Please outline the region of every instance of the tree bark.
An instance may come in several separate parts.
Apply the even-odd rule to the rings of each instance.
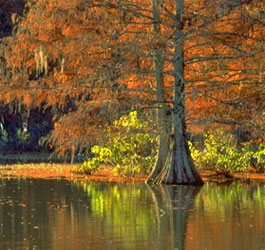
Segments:
[[[197,185],[202,185],[203,181],[196,169],[189,150],[187,139],[186,128],[185,91],[184,69],[183,46],[184,40],[183,25],[181,25],[181,20],[184,10],[184,0],[175,0],[176,2],[175,27],[176,25],[174,36],[175,49],[174,56],[174,96],[173,101],[172,124],[172,131],[170,137],[170,146],[166,162],[163,168],[156,177],[152,179],[154,183],[174,184]]]
[[[157,106],[156,116],[158,127],[158,141],[159,139],[157,158],[153,169],[146,182],[150,183],[154,182],[156,178],[161,172],[163,168],[166,161],[167,156],[169,147],[168,130],[168,125],[167,108],[165,104],[164,76],[164,63],[163,56],[161,47],[154,50],[154,62],[155,68],[156,90],[156,99],[158,107]],[[152,0],[152,7],[154,22],[153,27],[153,31],[156,37],[159,37],[161,32],[160,25],[159,11],[158,9],[159,5],[158,0]]]
[[[181,24],[181,17],[184,11],[184,0],[176,0],[176,28],[174,36],[175,47],[174,60],[174,88],[173,111],[173,122],[172,126],[173,130],[171,136],[172,143],[169,153],[165,168],[165,174],[162,180],[163,183],[168,184],[202,185],[203,181],[200,176],[195,167],[188,145],[186,131],[186,121],[185,98],[185,90],[184,69],[183,46],[184,38],[183,27]]]

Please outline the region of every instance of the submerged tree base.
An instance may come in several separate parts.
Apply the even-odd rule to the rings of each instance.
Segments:
[[[203,185],[204,183],[202,179],[196,169],[188,147],[187,141],[185,137],[173,138],[171,142],[170,148],[164,167],[156,177],[152,179],[148,177],[147,183],[156,183],[160,184],[160,183],[168,185]]]

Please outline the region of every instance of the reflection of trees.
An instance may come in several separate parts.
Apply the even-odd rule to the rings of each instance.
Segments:
[[[122,239],[122,241],[119,245],[119,249],[125,249],[129,246],[130,249],[149,249],[154,247],[156,243],[151,243],[155,230],[149,230],[155,226],[153,226],[155,222],[155,215],[152,211],[152,204],[149,190],[146,188],[144,183],[140,183],[127,185],[124,183],[113,183],[95,182],[79,181],[75,183],[76,187],[81,188],[85,191],[90,202],[90,221],[97,219],[101,224],[101,235],[104,235],[106,242],[111,242],[117,244],[117,239]],[[109,248],[107,243],[104,249]],[[92,226],[91,222],[88,223]]]
[[[81,204],[78,200],[85,196],[77,190],[71,188],[70,184],[66,181],[51,180],[25,179],[18,180],[16,179],[0,179],[0,249],[50,249],[50,246],[57,240],[56,237],[58,234],[58,228],[64,224],[65,219],[69,213],[71,204]],[[82,201],[83,206],[87,206],[87,200]],[[62,247],[54,249],[66,249]]]
[[[194,201],[201,188],[197,186],[181,186],[148,186],[152,194],[156,207],[157,212],[158,230],[158,238],[162,240],[160,240],[157,249],[176,249],[181,250],[185,249],[186,228],[187,226],[188,211],[193,208]]]
[[[39,230],[40,226],[47,228],[49,223],[47,219],[48,217],[48,211],[47,206],[41,206],[41,202],[48,200],[48,191],[44,192],[44,187],[48,189],[45,182],[39,182],[38,185],[33,185],[33,182],[23,180],[9,179],[11,180],[1,179],[0,184],[0,249],[16,249],[17,245],[19,245],[19,249],[46,249],[51,236],[50,232],[47,230],[45,235],[47,240],[43,242],[40,238]]]
[[[241,249],[264,249],[264,226],[265,188],[264,184],[254,185],[246,185],[242,183],[234,183],[227,185],[206,184],[202,188],[185,186],[147,186],[143,183],[113,183],[78,181],[73,182],[53,180],[16,180],[0,179],[0,249],[15,249],[19,245],[18,249],[87,249],[87,245],[92,249],[109,249],[113,250],[134,249],[148,250],[197,249],[237,249],[239,243],[242,244]]]
[[[213,249],[217,250],[230,249],[238,249],[239,245],[241,250],[258,249],[265,249],[265,215],[264,206],[265,208],[265,185],[256,183],[249,185],[239,182],[234,182],[227,185],[206,184],[196,199],[194,208],[195,212],[190,214],[188,222],[188,234],[192,233],[194,240],[187,240],[186,245],[186,249]]]

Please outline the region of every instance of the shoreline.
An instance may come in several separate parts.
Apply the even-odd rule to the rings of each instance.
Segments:
[[[135,177],[124,177],[114,176],[112,172],[112,168],[107,166],[102,166],[99,172],[91,175],[79,174],[73,173],[71,170],[73,167],[81,164],[73,164],[73,165],[65,163],[61,164],[55,163],[40,163],[38,164],[20,164],[4,165],[0,165],[0,179],[13,178],[30,178],[53,179],[83,180],[92,181],[97,181],[120,182],[143,182],[147,179],[147,175],[139,175]],[[234,173],[233,176],[225,176],[224,174],[213,171],[207,170],[199,170],[200,175],[205,182],[226,183],[236,181],[240,181],[246,183],[258,182],[265,183],[265,173],[256,173],[246,172]]]

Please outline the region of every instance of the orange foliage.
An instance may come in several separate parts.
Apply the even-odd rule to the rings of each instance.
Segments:
[[[62,136],[72,131],[72,136],[92,133],[91,140],[93,140],[96,125],[112,120],[121,113],[131,109],[153,104],[155,100],[155,76],[153,60],[154,49],[160,49],[164,59],[164,81],[166,89],[166,101],[172,102],[172,92],[174,69],[174,37],[175,25],[182,25],[185,33],[184,49],[186,90],[187,98],[186,104],[189,118],[197,121],[201,117],[213,123],[219,120],[242,121],[250,120],[254,122],[261,113],[264,94],[260,91],[264,77],[264,44],[257,39],[264,38],[264,24],[259,23],[258,10],[265,7],[261,1],[253,0],[250,4],[232,9],[223,18],[216,18],[220,14],[222,4],[228,2],[223,0],[214,0],[204,9],[205,0],[196,1],[186,0],[187,9],[179,24],[175,23],[169,13],[174,16],[174,1],[167,1],[167,10],[160,7],[161,33],[158,37],[153,33],[152,7],[149,1],[132,1],[131,8],[127,13],[116,7],[115,2],[105,1],[57,0],[35,0],[34,5],[29,3],[29,10],[18,26],[18,31],[14,36],[4,39],[9,47],[5,51],[6,68],[10,71],[10,79],[4,81],[0,80],[1,87],[5,90],[4,98],[7,103],[24,94],[23,102],[27,105],[39,105],[46,102],[57,107],[65,107],[72,101],[79,111],[61,120],[65,128],[55,129],[55,134]],[[207,26],[202,24],[207,20],[211,20]],[[99,7],[91,5],[96,3]],[[105,116],[104,109],[108,111]],[[8,86],[3,84],[8,81]],[[12,92],[12,87],[17,90]]]
[[[23,103],[27,105],[28,106],[30,106],[32,101],[31,96],[29,93],[25,93],[23,97]]]
[[[48,92],[40,92],[40,93],[37,98],[36,103],[38,106],[39,106],[47,100]]]

